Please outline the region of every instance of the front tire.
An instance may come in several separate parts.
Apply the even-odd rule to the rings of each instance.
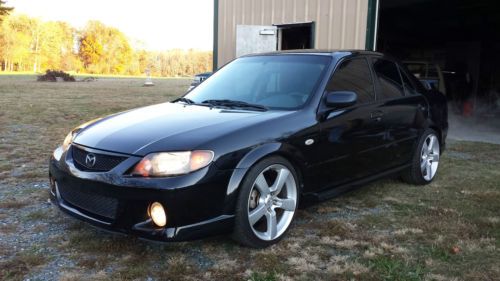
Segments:
[[[438,169],[440,157],[440,142],[437,133],[431,129],[427,129],[421,136],[418,144],[412,158],[411,167],[402,174],[402,177],[405,182],[416,185],[422,185],[429,184],[435,177]]]
[[[284,158],[277,156],[272,156],[261,161],[251,168],[241,185],[236,207],[235,226],[233,237],[236,241],[244,245],[255,248],[263,248],[276,243],[281,240],[289,228],[297,210],[299,195],[299,184],[297,174],[293,166]]]

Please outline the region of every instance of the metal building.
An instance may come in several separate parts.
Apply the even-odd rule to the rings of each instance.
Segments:
[[[217,69],[233,59],[245,54],[290,49],[361,49],[374,50],[387,53],[404,61],[413,63],[411,71],[431,87],[437,88],[458,104],[457,109],[464,102],[473,102],[478,108],[481,102],[487,108],[500,108],[500,43],[500,12],[498,0],[302,0],[214,0],[214,69]],[[441,69],[438,74],[432,69]]]
[[[215,0],[214,33],[214,66],[217,68],[237,57],[249,53],[293,49],[339,49],[343,48],[354,49],[372,49],[374,40],[375,18],[376,0]]]

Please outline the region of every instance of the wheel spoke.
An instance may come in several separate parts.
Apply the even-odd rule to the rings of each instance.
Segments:
[[[272,193],[278,194],[282,191],[281,190],[285,184],[286,181],[290,173],[288,169],[281,169],[280,171],[279,169],[278,175],[274,183],[271,187],[270,189]]]
[[[432,179],[432,168],[430,163],[427,163],[426,168],[426,177],[428,180]]]
[[[425,171],[427,164],[427,163],[426,159],[422,159],[421,161],[421,165],[420,165],[422,173]]]
[[[259,191],[262,197],[270,193],[269,187],[263,173],[261,173],[257,178],[255,182],[255,186]]]
[[[424,142],[422,148],[422,156],[424,156],[428,154],[429,147],[428,146],[427,140],[425,141]]]
[[[264,204],[259,204],[256,208],[249,213],[249,221],[251,226],[252,226],[263,217],[266,213],[266,205]]]
[[[276,212],[273,210],[269,211],[271,212],[266,212],[267,227],[266,234],[270,240],[277,236],[277,223]]]
[[[429,154],[432,153],[432,150],[434,146],[435,138],[434,136],[430,136],[429,140],[429,144],[428,145],[427,150]]]
[[[429,159],[434,162],[438,162],[439,160],[439,154],[429,154],[428,159]]]
[[[276,207],[287,211],[294,211],[296,206],[295,200],[293,199],[286,198],[286,199],[277,198],[276,201]]]

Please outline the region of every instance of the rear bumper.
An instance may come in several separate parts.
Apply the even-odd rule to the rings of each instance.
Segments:
[[[231,171],[199,171],[202,175],[197,174],[187,175],[182,179],[141,179],[147,182],[142,186],[136,181],[124,181],[117,185],[116,177],[111,174],[107,177],[96,173],[87,173],[75,174],[71,164],[51,158],[49,168],[49,173],[51,184],[51,199],[62,211],[74,217],[98,227],[110,231],[128,234],[151,240],[170,241],[180,241],[197,239],[218,234],[226,233],[232,230],[234,214],[227,209],[227,183],[231,175]],[[153,224],[147,212],[148,206],[153,202],[159,202],[165,207],[167,215],[167,226],[160,228]],[[185,185],[191,181],[192,185]],[[105,182],[108,177],[110,182]]]

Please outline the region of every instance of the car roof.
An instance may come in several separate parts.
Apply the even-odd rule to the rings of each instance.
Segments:
[[[290,50],[270,52],[263,53],[249,54],[243,57],[259,56],[280,55],[288,54],[297,55],[313,55],[332,56],[349,53],[352,55],[367,55],[380,56],[384,56],[384,54],[378,52],[370,51],[355,49],[346,49],[344,50],[340,49],[334,50],[312,49],[302,49],[298,50]]]

